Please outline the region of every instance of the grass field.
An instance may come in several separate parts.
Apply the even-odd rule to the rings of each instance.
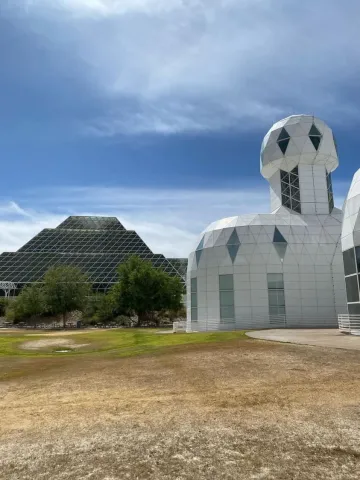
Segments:
[[[72,334],[0,333],[0,479],[77,479],[104,480],[131,479],[187,480],[193,479],[350,480],[360,478],[360,352],[266,342],[248,339],[243,332],[161,335],[149,330],[105,330]],[[66,349],[69,353],[55,353],[59,349]]]

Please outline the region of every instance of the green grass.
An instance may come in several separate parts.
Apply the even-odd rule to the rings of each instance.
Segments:
[[[85,355],[103,352],[110,352],[116,356],[127,357],[146,353],[159,351],[167,347],[189,344],[201,344],[205,343],[227,341],[246,337],[243,331],[225,332],[210,332],[186,334],[187,333],[165,334],[158,334],[157,330],[149,329],[113,329],[109,330],[97,330],[69,336],[62,336],[62,332],[55,336],[49,337],[39,334],[29,336],[29,332],[10,333],[0,332],[0,357],[14,356],[29,357],[48,357],[76,355]],[[62,338],[67,338],[78,344],[87,344],[87,346],[77,350],[70,348],[70,352],[65,354],[56,353],[56,350],[67,349],[67,347],[55,347],[53,346],[36,350],[25,350],[21,348],[22,344],[33,340],[46,339],[51,339]]]

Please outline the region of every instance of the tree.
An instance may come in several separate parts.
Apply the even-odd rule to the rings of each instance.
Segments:
[[[8,298],[2,297],[4,298],[0,298],[0,317],[4,316],[6,312],[6,309],[9,303],[9,302]]]
[[[81,310],[85,307],[87,298],[91,293],[91,287],[86,276],[76,267],[68,266],[57,266],[49,269],[44,277],[44,290],[46,303],[51,312],[56,315],[61,313],[63,320],[63,326],[66,327],[66,322],[67,314],[75,310]]]
[[[98,321],[103,322],[107,322],[114,319],[114,311],[115,307],[114,302],[112,296],[108,294],[98,293],[88,297],[86,307],[84,311],[84,315],[93,323]]]
[[[36,329],[37,317],[41,316],[46,310],[46,304],[44,290],[42,285],[33,284],[35,285],[29,285],[24,287],[18,297],[11,302],[10,308],[12,312],[10,316],[12,315],[15,320],[24,319],[28,319],[34,323]]]
[[[172,277],[162,270],[152,266],[151,262],[143,260],[137,256],[130,256],[126,261],[118,267],[119,279],[110,292],[117,310],[131,315],[136,314],[138,318],[138,327],[156,312],[163,312],[166,310],[177,310],[181,308],[182,303],[183,285],[178,277]]]

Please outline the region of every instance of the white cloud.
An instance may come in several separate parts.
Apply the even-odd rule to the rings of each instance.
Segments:
[[[359,0],[347,0],[345,9],[342,3],[328,0],[293,2],[278,0],[19,0],[10,0],[7,15],[18,15],[26,9],[26,25],[45,37],[66,55],[76,58],[88,66],[84,70],[84,79],[93,78],[106,105],[104,113],[81,128],[84,133],[97,135],[136,134],[147,132],[156,132],[164,134],[184,132],[215,131],[233,128],[243,130],[260,123],[262,128],[283,116],[293,113],[314,113],[334,123],[359,117],[359,109],[343,93],[347,86],[356,84],[360,68],[360,47],[358,23],[360,8]]]
[[[194,246],[202,230],[212,222],[221,218],[247,213],[266,213],[269,208],[269,193],[265,181],[264,184],[241,190],[160,190],[92,187],[66,188],[54,190],[30,192],[21,199],[22,208],[15,202],[0,204],[0,251],[15,251],[42,229],[55,227],[69,215],[92,215],[117,216],[127,229],[133,229],[139,234],[155,253],[162,253],[167,256],[186,257]],[[348,184],[335,182],[336,204],[341,206]]]

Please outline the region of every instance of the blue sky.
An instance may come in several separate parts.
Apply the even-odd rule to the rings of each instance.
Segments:
[[[360,35],[358,25],[360,6],[358,0],[323,0],[298,2],[289,0],[2,0],[0,8],[0,142],[1,164],[0,215],[0,250],[15,250],[42,228],[55,226],[68,214],[116,214],[128,228],[135,228],[156,252],[186,256],[200,231],[217,218],[242,213],[268,211],[268,187],[259,173],[259,150],[263,136],[275,121],[294,113],[309,113],[321,117],[333,127],[339,146],[340,166],[333,176],[337,202],[340,207],[354,171],[359,167],[356,151],[360,128]]]

